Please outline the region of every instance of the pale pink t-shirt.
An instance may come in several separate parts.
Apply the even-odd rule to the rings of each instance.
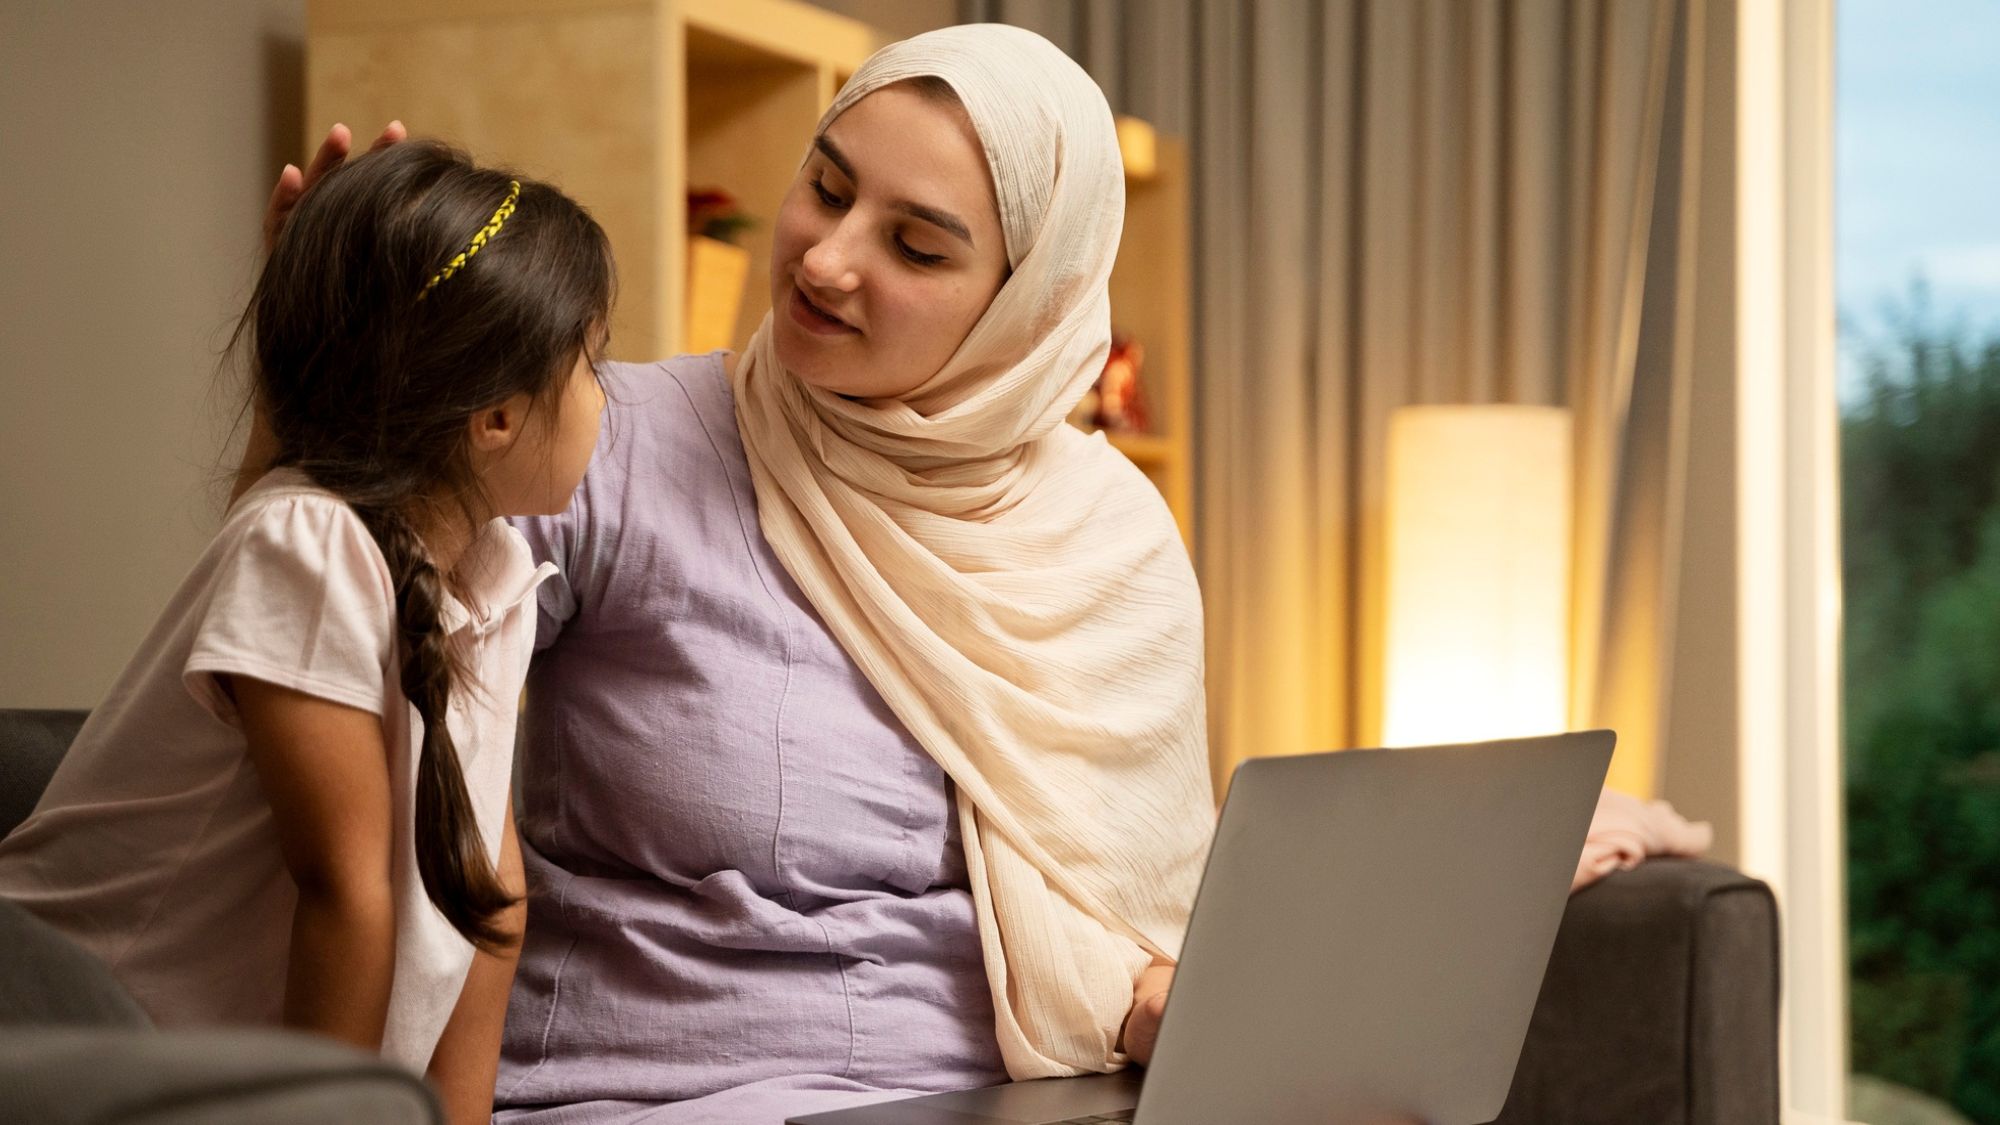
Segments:
[[[33,814],[0,844],[0,893],[99,955],[159,1025],[274,1024],[280,1019],[296,892],[280,855],[271,814],[219,674],[245,675],[374,713],[383,718],[394,804],[395,971],[382,1054],[418,1072],[424,1070],[466,978],[473,950],[428,900],[415,863],[412,811],[420,721],[399,688],[391,574],[371,534],[348,506],[295,471],[276,471],[242,497],[109,694],[87,721]],[[473,596],[445,604],[446,626],[463,637],[470,690],[454,690],[448,719],[488,853],[496,862],[509,787],[518,698],[533,648],[536,588],[556,568],[534,563],[520,533],[498,520],[485,527],[460,566]]]

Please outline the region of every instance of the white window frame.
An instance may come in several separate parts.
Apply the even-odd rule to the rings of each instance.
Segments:
[[[1773,885],[1781,904],[1784,1002],[1781,1011],[1782,1081],[1788,1122],[1845,1121],[1848,1074],[1846,915],[1839,679],[1841,606],[1832,188],[1834,0],[1734,0],[1737,34],[1736,103],[1737,459],[1740,866]]]

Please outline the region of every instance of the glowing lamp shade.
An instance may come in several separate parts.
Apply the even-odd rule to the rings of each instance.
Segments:
[[[1387,447],[1384,743],[1391,746],[1462,742],[1550,733],[1567,728],[1571,522],[1571,429],[1567,410],[1529,406],[1416,406],[1392,414]]]

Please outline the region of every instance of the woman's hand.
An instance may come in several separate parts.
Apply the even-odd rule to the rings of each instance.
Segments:
[[[1166,963],[1155,963],[1141,973],[1134,987],[1134,1003],[1127,1016],[1121,1039],[1122,1050],[1139,1065],[1149,1065],[1154,1051],[1174,974],[1174,965]]]
[[[347,126],[338,123],[332,126],[313,159],[302,173],[295,165],[285,165],[269,200],[263,226],[265,253],[272,249],[287,217],[304,192],[328,172],[342,163],[351,150],[352,136]],[[370,148],[374,151],[404,140],[408,133],[400,121],[391,121]]]
[[[1150,1065],[1175,972],[1173,964],[1157,962],[1141,973],[1134,987],[1134,1003],[1128,1014],[1120,1040],[1121,1049],[1138,1065]],[[1426,1125],[1414,1116],[1391,1114],[1369,1120],[1369,1125]]]

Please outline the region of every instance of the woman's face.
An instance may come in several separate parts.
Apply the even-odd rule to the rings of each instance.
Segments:
[[[771,276],[774,342],[779,362],[811,385],[864,400],[898,397],[925,383],[944,366],[985,311],[1007,277],[1008,265],[995,194],[981,145],[966,113],[953,102],[933,100],[905,86],[892,85],[869,94],[850,107],[824,131],[786,196],[775,225]]]

